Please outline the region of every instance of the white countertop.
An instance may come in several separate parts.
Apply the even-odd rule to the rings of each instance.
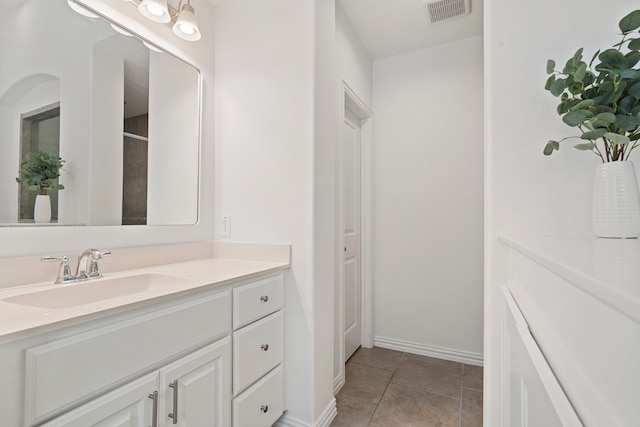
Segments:
[[[530,258],[567,281],[637,322],[640,323],[640,239],[607,239],[581,235],[537,235],[498,233],[498,239],[504,243]]]
[[[273,258],[266,260],[258,260],[253,257],[247,259],[212,257],[188,261],[106,273],[103,278],[63,285],[46,282],[0,289],[0,338],[9,338],[13,335],[27,332],[31,333],[36,329],[83,319],[106,314],[111,311],[157,301],[165,297],[189,293],[200,289],[221,287],[235,281],[285,269],[290,265],[289,259]],[[142,274],[153,274],[169,276],[178,280],[164,280],[160,283],[142,291],[81,305],[61,308],[46,308],[6,302],[4,298],[63,286],[70,287],[74,286],[83,287],[111,279],[140,275]]]

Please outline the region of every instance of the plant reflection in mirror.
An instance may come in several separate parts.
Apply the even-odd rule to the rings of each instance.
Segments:
[[[31,160],[21,163],[20,168],[20,176],[16,178],[17,182],[27,187],[30,191],[34,191],[41,195],[47,195],[49,190],[61,190],[65,187],[55,181],[60,175],[60,170],[65,162],[61,157],[54,156],[42,151],[31,153]]]

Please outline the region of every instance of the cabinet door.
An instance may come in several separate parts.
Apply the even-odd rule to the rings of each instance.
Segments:
[[[147,427],[152,425],[154,401],[154,393],[157,389],[158,381],[157,373],[153,373],[125,385],[89,402],[84,405],[50,421],[39,426],[42,427]]]
[[[528,326],[517,305],[507,288],[502,287],[505,299],[505,315],[503,321],[502,399],[502,426],[515,427],[582,427],[583,425],[561,387],[530,332]]]
[[[160,402],[159,409],[160,425],[184,427],[226,427],[230,425],[231,375],[231,349],[230,338],[228,337],[187,356],[165,367],[160,370]]]

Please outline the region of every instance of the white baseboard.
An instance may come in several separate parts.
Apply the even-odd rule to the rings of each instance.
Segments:
[[[344,375],[338,375],[338,376],[334,378],[334,383],[333,388],[334,392],[334,396],[336,396],[345,383],[345,380]]]
[[[273,426],[280,427],[329,427],[331,423],[337,414],[337,408],[335,399],[332,399],[329,404],[322,413],[317,421],[311,424],[307,423],[295,418],[287,416],[286,412]]]
[[[483,366],[483,354],[477,353],[467,352],[440,347],[431,346],[399,340],[391,338],[375,336],[375,346],[404,352],[414,354],[432,357],[477,366]]]
[[[314,427],[329,427],[334,418],[337,416],[337,406],[335,397],[324,410],[319,419],[315,424]]]

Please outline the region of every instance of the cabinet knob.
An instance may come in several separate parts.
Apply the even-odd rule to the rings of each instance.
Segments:
[[[267,302],[269,298],[268,297],[267,295],[264,295],[260,297],[260,300],[264,302]]]
[[[268,405],[262,405],[260,409],[263,413],[267,413],[268,409],[269,409]]]
[[[267,344],[262,344],[261,347],[262,350],[267,351],[268,351],[269,347],[269,345]]]

